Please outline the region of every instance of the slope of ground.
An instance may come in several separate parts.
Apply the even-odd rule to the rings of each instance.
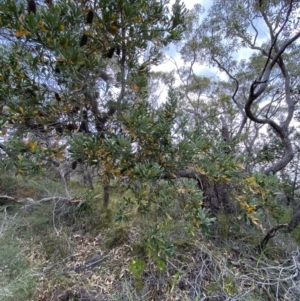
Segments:
[[[96,186],[93,192],[76,183],[69,183],[68,192],[72,197],[66,197],[66,190],[61,183],[44,179],[6,179],[2,177],[1,182],[2,196],[11,195],[15,200],[3,202],[0,207],[0,300],[11,301],[37,300],[41,301],[60,300],[96,301],[131,300],[287,300],[300,300],[300,252],[292,236],[281,231],[272,239],[265,250],[258,250],[257,246],[263,237],[264,232],[237,219],[236,214],[226,215],[221,211],[216,222],[208,228],[191,228],[180,209],[180,205],[174,201],[166,215],[159,207],[144,216],[134,210],[127,221],[116,221],[119,208],[122,203],[125,192],[111,187],[111,202],[108,208],[103,208],[102,186]],[[297,227],[292,235],[296,236],[299,231]]]

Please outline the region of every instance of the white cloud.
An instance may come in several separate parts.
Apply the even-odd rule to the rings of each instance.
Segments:
[[[185,4],[186,8],[191,9],[195,6],[194,5],[202,2],[204,1],[196,0],[185,0],[183,1]]]

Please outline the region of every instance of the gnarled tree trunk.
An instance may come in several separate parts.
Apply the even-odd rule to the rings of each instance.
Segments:
[[[231,203],[231,200],[227,185],[224,181],[218,182],[214,182],[205,175],[200,174],[195,171],[196,170],[192,169],[180,170],[176,173],[177,177],[186,178],[190,178],[196,180],[198,184],[199,189],[203,192],[203,207],[210,210],[212,216],[217,216],[219,209],[223,207],[226,212],[233,212],[233,207]]]

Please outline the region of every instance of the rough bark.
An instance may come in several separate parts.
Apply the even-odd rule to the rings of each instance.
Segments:
[[[220,208],[223,207],[225,211],[229,213],[233,211],[233,207],[231,204],[231,199],[226,186],[226,183],[222,182],[217,182],[215,183],[206,176],[201,174],[197,173],[194,169],[190,168],[191,169],[179,170],[176,174],[177,177],[194,179],[197,183],[199,188],[203,193],[203,207],[209,209],[212,216],[216,216]]]

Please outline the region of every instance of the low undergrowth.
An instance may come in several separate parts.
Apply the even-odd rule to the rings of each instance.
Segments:
[[[65,188],[56,183],[48,184],[47,188],[24,195],[14,195],[20,201],[9,205],[1,206],[0,221],[0,300],[37,300],[41,301],[60,300],[235,300],[299,300],[300,277],[298,267],[300,254],[290,234],[278,232],[263,252],[256,248],[264,233],[263,229],[245,223],[238,219],[238,214],[226,214],[221,211],[215,221],[211,220],[209,225],[194,220],[202,211],[185,211],[186,205],[175,199],[172,204],[165,204],[164,210],[157,204],[147,212],[140,213],[134,205],[127,209],[126,215],[130,214],[127,219],[120,219],[120,209],[131,192],[111,188],[111,200],[107,209],[103,207],[102,185],[96,185],[93,191],[74,183],[69,184],[68,193],[72,198],[64,196]],[[38,179],[39,187],[43,187],[45,180]]]

